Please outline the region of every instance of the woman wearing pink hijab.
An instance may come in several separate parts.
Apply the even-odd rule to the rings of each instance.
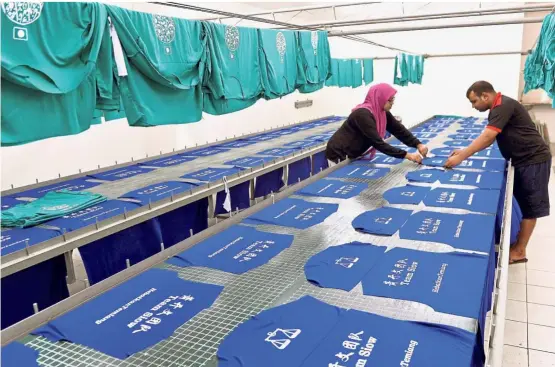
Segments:
[[[343,124],[327,143],[326,158],[333,162],[343,161],[347,158],[357,158],[367,153],[374,155],[376,150],[394,158],[403,158],[420,164],[422,160],[421,155],[425,157],[429,149],[423,144],[390,113],[397,91],[390,85],[382,83],[372,86],[369,90],[364,103],[357,105]],[[417,148],[420,154],[416,153],[411,153],[390,145],[383,140],[387,130],[407,146]]]

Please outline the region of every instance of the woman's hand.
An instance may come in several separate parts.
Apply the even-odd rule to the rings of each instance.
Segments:
[[[421,164],[422,160],[422,157],[417,153],[407,153],[405,157],[405,159],[412,161],[416,163]]]
[[[428,152],[428,148],[427,146],[423,144],[419,144],[417,147],[418,151],[421,155],[422,157],[426,157]]]

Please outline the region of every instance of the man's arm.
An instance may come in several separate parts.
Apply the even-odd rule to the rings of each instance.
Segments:
[[[474,154],[486,148],[492,144],[495,140],[499,132],[493,129],[486,128],[479,137],[472,142],[471,145],[463,149],[454,151],[446,162],[445,167],[450,168],[454,167],[458,165],[464,160],[468,158]]]

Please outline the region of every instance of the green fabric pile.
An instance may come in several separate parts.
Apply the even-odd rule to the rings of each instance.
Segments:
[[[535,47],[527,58],[525,63],[524,76],[525,85],[524,89],[524,93],[534,89],[543,89],[553,101],[552,105],[555,109],[555,14],[551,13],[544,18],[540,34]]]
[[[34,226],[59,217],[90,207],[107,200],[107,198],[99,194],[95,194],[86,192],[76,192],[62,190],[49,192],[41,198],[26,204],[21,204],[1,212],[1,223],[2,227],[13,227],[24,228]]]
[[[417,84],[421,84],[424,70],[424,56],[413,55],[409,54],[401,53],[396,56],[395,60],[394,73],[394,84],[402,86],[406,86],[410,83]]]

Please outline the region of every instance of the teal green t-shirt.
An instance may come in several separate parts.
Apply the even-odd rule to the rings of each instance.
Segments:
[[[132,11],[113,6],[108,6],[108,11],[122,46],[128,76],[118,76],[119,90],[128,121],[131,126],[152,126],[196,122],[202,118],[202,98],[201,83],[205,67],[206,53],[206,39],[201,22]]]
[[[104,5],[96,3],[35,3],[14,2],[2,4],[1,22],[2,32],[2,55],[1,64],[2,90],[1,103],[2,135],[1,140],[2,146],[17,145],[56,136],[76,134],[88,129],[93,119],[97,98],[111,99],[112,92],[111,58],[108,45],[103,44],[107,30],[107,17]]]
[[[331,66],[330,69],[331,70],[329,78],[326,81],[325,85],[328,86],[339,86],[339,64],[340,60],[332,58],[330,64],[331,62]]]
[[[61,190],[49,192],[43,197],[29,203],[21,204],[0,212],[2,227],[16,227],[23,228],[37,225],[56,218],[90,207],[108,199],[99,194],[84,192],[78,192]]]
[[[218,24],[211,22],[202,22],[206,33],[208,47],[207,66],[203,83],[204,89],[204,111],[210,114],[219,115],[238,111],[251,106],[264,94],[262,83],[261,68],[259,57],[259,39],[257,29]]]
[[[260,46],[259,50],[261,69],[262,82],[264,89],[264,95],[266,99],[271,99],[281,97],[291,93],[295,91],[297,74],[297,56],[296,37],[294,31],[265,29],[258,29]]]
[[[322,88],[325,82],[331,74],[331,59],[327,32],[323,31],[297,31],[297,41],[299,56],[297,60],[297,67],[298,71],[297,82],[297,88],[302,93],[310,93]]]
[[[375,60],[371,59],[363,59],[363,79],[365,84],[368,85],[373,82],[374,78],[373,61]]]
[[[353,59],[355,60],[351,60],[353,77],[353,82],[351,86],[355,88],[362,86],[363,80],[362,71],[363,73],[362,66],[362,61],[358,59]]]

